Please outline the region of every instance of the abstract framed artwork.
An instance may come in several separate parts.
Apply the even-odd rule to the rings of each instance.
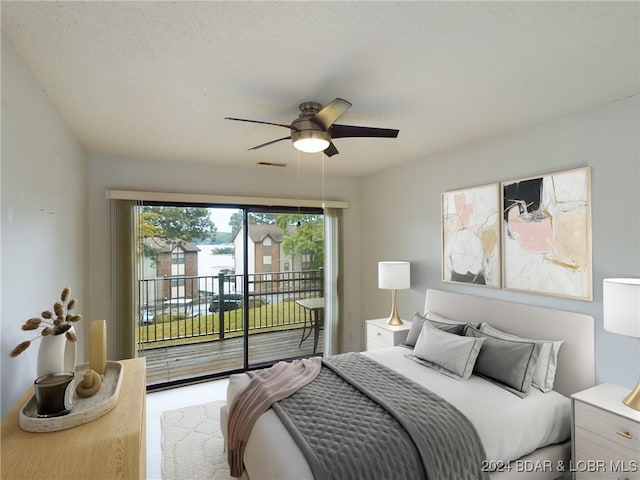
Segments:
[[[499,183],[442,193],[442,281],[455,282],[499,288],[501,284],[500,249],[500,203]]]
[[[577,169],[514,181],[502,182],[502,270],[503,288],[508,289],[587,300],[592,300],[591,206],[590,190],[590,167]]]

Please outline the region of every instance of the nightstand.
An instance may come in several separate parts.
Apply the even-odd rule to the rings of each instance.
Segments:
[[[366,320],[366,350],[368,351],[395,346],[405,341],[412,324],[412,322],[403,320],[403,325],[397,326],[387,325],[387,318]]]
[[[622,400],[629,393],[628,389],[613,384],[603,384],[572,395],[573,419],[573,457],[572,468],[578,480],[585,479],[640,480],[640,411],[632,409],[623,404]]]

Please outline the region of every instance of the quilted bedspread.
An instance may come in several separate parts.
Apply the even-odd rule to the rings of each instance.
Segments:
[[[274,404],[273,408],[298,444],[308,462],[316,480],[375,479],[416,479],[441,480],[488,479],[488,474],[481,469],[485,457],[484,449],[473,426],[463,414],[441,397],[377,362],[357,353],[348,353],[323,359],[323,367],[316,379],[289,397]]]

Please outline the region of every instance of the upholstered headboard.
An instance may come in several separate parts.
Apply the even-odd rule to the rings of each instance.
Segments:
[[[552,340],[565,340],[558,354],[558,364],[554,389],[567,396],[590,387],[594,385],[594,319],[589,315],[540,307],[488,298],[430,289],[426,291],[425,311],[430,311],[452,319],[478,323],[485,321],[499,329],[526,338]]]

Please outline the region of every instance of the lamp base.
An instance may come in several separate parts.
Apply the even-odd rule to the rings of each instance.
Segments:
[[[638,383],[635,387],[631,393],[624,398],[623,403],[632,409],[640,411],[640,378]]]
[[[398,326],[403,325],[403,323],[397,312],[397,290],[393,289],[392,292],[392,308],[391,313],[387,321],[387,325]]]

